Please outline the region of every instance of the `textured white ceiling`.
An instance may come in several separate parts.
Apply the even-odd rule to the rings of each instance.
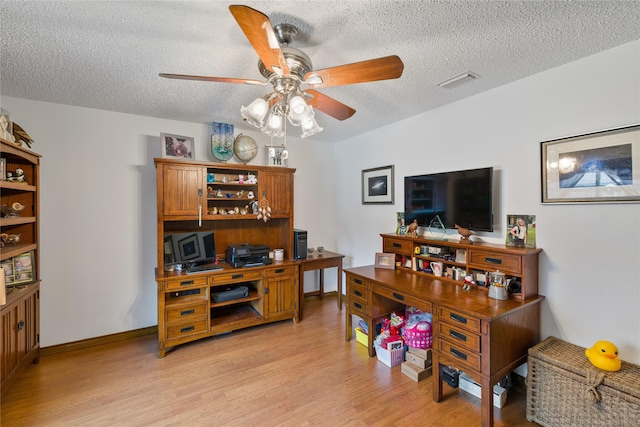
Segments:
[[[250,1],[242,3],[266,13],[274,24],[285,22],[298,26],[301,34],[291,45],[308,53],[317,69],[395,54],[406,64],[401,79],[320,89],[322,92],[356,109],[354,117],[341,122],[319,112],[316,119],[326,129],[312,139],[338,141],[566,63],[640,38],[640,1],[431,1],[346,0],[336,1],[297,0],[293,1]],[[264,80],[257,70],[257,56],[228,9],[229,1],[0,1],[0,94],[10,96],[197,123],[225,122],[249,129],[240,116],[239,107],[268,92],[265,87],[164,79],[157,75],[162,72]],[[437,83],[470,69],[482,78],[453,90],[440,88]],[[289,126],[288,135],[298,136],[298,129]]]

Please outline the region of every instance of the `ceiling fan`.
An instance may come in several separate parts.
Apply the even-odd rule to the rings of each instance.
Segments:
[[[161,73],[160,76],[167,78],[255,85],[272,85],[274,91],[255,100],[247,107],[241,107],[241,113],[246,120],[270,136],[282,137],[285,133],[286,119],[294,126],[301,126],[303,138],[323,130],[315,121],[313,107],[339,120],[344,120],[356,113],[354,109],[314,89],[328,87],[399,78],[402,74],[404,65],[398,56],[393,55],[324,69],[314,70],[310,58],[300,50],[288,46],[297,33],[297,28],[289,24],[279,24],[274,27],[267,16],[259,11],[245,5],[230,5],[229,9],[259,57],[258,68],[260,72],[267,80],[263,81],[251,79],[216,77]]]

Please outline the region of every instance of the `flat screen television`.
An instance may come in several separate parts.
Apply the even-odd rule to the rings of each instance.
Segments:
[[[417,219],[419,226],[428,226],[433,219],[438,216],[446,228],[454,229],[456,224],[469,229],[479,231],[493,231],[493,167],[404,177],[404,211],[405,221],[407,225]]]
[[[166,234],[164,238],[164,251],[165,265],[183,264],[190,265],[206,264],[215,261],[216,257],[214,233],[209,231],[207,232],[193,232]]]

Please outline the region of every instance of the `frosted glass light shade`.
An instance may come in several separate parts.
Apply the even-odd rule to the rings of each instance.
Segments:
[[[323,130],[323,128],[319,126],[315,120],[316,119],[312,116],[309,120],[306,121],[301,124],[301,127],[303,131],[301,137],[304,138],[315,134]]]
[[[260,128],[264,125],[265,117],[268,111],[268,104],[266,100],[262,98],[256,98],[248,107],[242,106],[240,111],[242,116],[252,125]]]
[[[270,136],[275,137],[280,137],[284,136],[285,130],[284,131],[285,123],[284,117],[280,115],[275,113],[272,108],[269,112],[266,117],[265,124],[261,129],[262,132]]]

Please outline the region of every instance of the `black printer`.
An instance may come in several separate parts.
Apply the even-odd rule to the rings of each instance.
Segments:
[[[246,243],[240,244],[228,245],[226,252],[226,262],[230,265],[235,268],[257,266],[268,265],[272,263],[272,259],[268,257],[270,249],[267,245],[251,245]]]

